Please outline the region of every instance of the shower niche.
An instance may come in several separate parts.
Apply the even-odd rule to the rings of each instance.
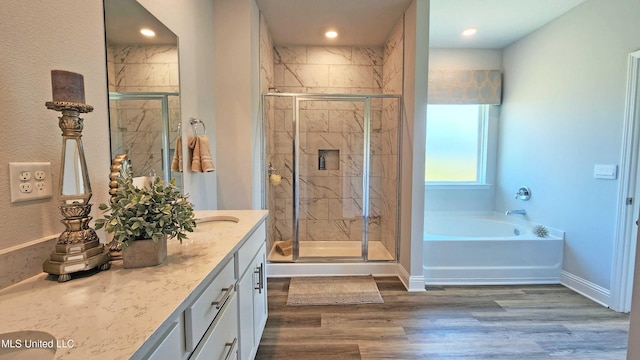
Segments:
[[[318,170],[339,170],[340,158],[340,151],[336,149],[326,150],[328,149],[319,149],[318,152]]]
[[[282,180],[276,184],[269,182],[265,172],[265,207],[271,211],[268,220],[268,238],[271,250],[267,259],[272,262],[383,261],[395,261],[397,257],[398,149],[399,95],[316,94],[268,93],[262,97],[263,127],[265,137],[264,162],[279,170]],[[277,252],[282,248],[293,249],[286,252]]]

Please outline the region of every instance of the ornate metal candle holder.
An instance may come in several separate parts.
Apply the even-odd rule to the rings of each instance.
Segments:
[[[81,133],[83,129],[83,119],[79,117],[80,113],[87,113],[93,111],[92,106],[76,102],[54,100],[46,103],[47,108],[62,112],[59,123],[63,138],[62,159],[60,183],[60,195],[64,203],[59,207],[64,218],[61,222],[65,225],[66,229],[59,236],[55,249],[43,264],[43,270],[50,274],[58,275],[58,282],[70,281],[72,273],[98,268],[103,271],[110,268],[110,260],[109,251],[101,244],[97,235],[93,229],[89,227],[91,206],[89,201],[92,196],[81,137]]]
[[[126,179],[132,176],[131,165],[127,154],[117,154],[112,161],[109,186],[110,188],[109,193],[111,196],[111,203],[113,201],[119,186],[118,183],[118,179]],[[122,243],[113,240],[106,246],[109,248],[110,254],[112,260],[122,260]]]

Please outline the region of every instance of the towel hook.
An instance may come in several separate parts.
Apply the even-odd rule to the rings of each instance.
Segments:
[[[204,135],[206,135],[206,127],[203,121],[200,120],[192,117],[191,119],[190,117],[190,123],[192,126],[193,127],[195,136],[198,136],[198,124],[201,124],[203,128],[204,132]]]

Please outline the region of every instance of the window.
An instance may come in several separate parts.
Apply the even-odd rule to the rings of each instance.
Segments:
[[[427,112],[426,159],[425,176],[426,184],[484,184],[486,169],[486,153],[488,105],[428,105]]]

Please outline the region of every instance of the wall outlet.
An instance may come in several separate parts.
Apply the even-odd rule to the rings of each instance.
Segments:
[[[21,193],[28,194],[32,192],[33,190],[33,188],[30,182],[24,182],[19,184],[19,190]]]
[[[13,203],[41,199],[52,198],[51,166],[51,162],[35,162],[17,163],[13,162],[9,164],[9,173],[11,202]]]

